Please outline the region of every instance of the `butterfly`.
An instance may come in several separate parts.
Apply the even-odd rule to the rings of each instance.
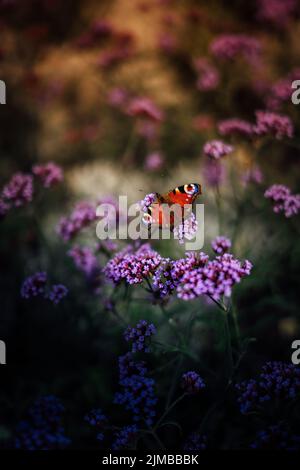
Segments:
[[[144,213],[142,219],[143,224],[149,227],[152,225],[158,226],[160,228],[169,228],[171,231],[176,226],[183,222],[192,212],[192,206],[197,197],[202,193],[201,185],[196,183],[190,183],[178,187],[170,191],[163,195],[155,192],[155,199],[151,205],[147,207],[147,209]]]

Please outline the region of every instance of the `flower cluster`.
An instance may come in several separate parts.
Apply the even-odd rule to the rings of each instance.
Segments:
[[[231,242],[229,238],[222,236],[217,236],[211,243],[212,248],[214,252],[220,255],[221,255],[229,251],[231,247]]]
[[[246,185],[250,183],[260,184],[262,183],[264,178],[263,174],[261,170],[258,166],[254,166],[253,168],[249,168],[244,174],[242,174],[241,180],[242,178],[242,183]]]
[[[221,158],[227,155],[233,151],[234,149],[232,146],[227,144],[222,141],[217,140],[213,140],[206,143],[203,148],[203,151],[205,155],[213,159],[219,160]]]
[[[101,409],[93,409],[85,415],[84,419],[89,425],[97,427],[102,426],[107,420],[107,418],[103,413]]]
[[[38,399],[28,413],[28,420],[20,422],[16,429],[15,446],[17,449],[28,450],[44,450],[65,449],[70,443],[70,439],[66,437],[64,428],[62,423],[62,419],[64,411],[64,407],[61,403],[55,396],[49,395]]]
[[[61,167],[52,162],[42,165],[35,165],[32,169],[33,174],[40,180],[42,184],[45,188],[49,188],[63,180],[63,173]]]
[[[115,394],[114,403],[124,405],[126,410],[130,411],[132,413],[134,422],[143,422],[148,426],[152,426],[155,415],[155,406],[157,402],[154,391],[155,381],[151,378],[147,377],[147,369],[144,363],[135,361],[131,352],[126,354],[127,355],[119,357],[119,371],[120,379],[119,383],[123,390]]]
[[[138,432],[138,430],[137,426],[133,424],[134,425],[129,425],[124,427],[114,435],[114,441],[112,444],[112,449],[113,451],[117,451],[126,448],[130,448]]]
[[[282,450],[295,451],[300,450],[300,435],[292,435],[288,428],[282,423],[277,424],[269,426],[265,429],[260,431],[256,434],[255,440],[250,444],[250,448],[260,450]]]
[[[213,260],[208,261],[203,267],[199,267],[184,274],[177,289],[177,295],[184,300],[190,300],[202,295],[207,295],[215,300],[220,300],[222,296],[230,297],[234,285],[240,282],[240,280],[251,272],[252,265],[247,259],[242,263],[231,254],[225,253],[224,255],[218,256]]]
[[[163,113],[152,100],[146,97],[138,97],[132,99],[128,106],[127,112],[130,116],[138,118],[152,121],[159,122],[163,120]]]
[[[210,159],[206,161],[205,162],[203,169],[203,175],[207,184],[208,185],[212,187],[217,187],[222,183],[224,182],[226,175],[226,171],[225,166],[222,165],[220,161]]]
[[[291,194],[290,189],[286,186],[278,184],[273,185],[265,191],[265,197],[269,199],[273,202],[273,211],[276,213],[284,212],[286,217],[290,217],[298,214],[300,207],[300,194]]]
[[[153,152],[149,154],[148,154],[145,160],[145,169],[151,171],[155,171],[160,170],[164,163],[164,159],[163,155],[159,152]]]
[[[232,119],[227,119],[219,122],[218,125],[218,130],[221,135],[226,136],[240,136],[250,138],[253,134],[253,125],[249,122],[241,119],[235,118],[230,118]]]
[[[154,273],[159,265],[162,259],[160,255],[149,247],[149,245],[145,244],[140,247],[136,252],[128,252],[128,250],[124,250],[116,254],[107,264],[104,269],[104,274],[116,284],[123,280],[129,284],[138,284],[142,283],[144,279],[148,277]]]
[[[199,374],[194,371],[190,371],[185,373],[184,373],[182,377],[181,384],[184,391],[189,394],[196,394],[200,392],[204,387],[205,389],[205,384],[203,380],[199,375]]]
[[[184,244],[184,239],[192,240],[195,235],[197,231],[198,227],[198,223],[194,214],[193,212],[188,218],[183,221],[183,223],[176,227],[175,227],[173,232],[174,234],[174,238],[178,239],[180,244]]]
[[[1,195],[0,200],[10,208],[17,208],[25,205],[32,201],[33,195],[33,177],[29,174],[19,173],[15,173],[12,177],[8,183],[3,187]]]
[[[262,409],[265,403],[270,403],[276,405],[282,406],[287,402],[296,398],[300,392],[300,369],[293,365],[275,361],[266,363],[262,368],[262,371],[257,379],[251,379],[236,385],[236,388],[239,394],[238,401],[241,413],[245,414],[246,413]]]
[[[204,436],[197,432],[192,432],[187,438],[183,446],[183,451],[185,452],[192,453],[196,453],[207,449],[207,440],[206,436]]]
[[[232,60],[238,56],[242,57],[251,64],[255,64],[260,56],[261,50],[261,45],[259,41],[255,38],[242,34],[225,34],[217,37],[213,40],[210,46],[211,51],[214,56],[219,59]]]
[[[68,289],[64,285],[60,284],[55,284],[51,286],[47,289],[47,276],[46,272],[37,272],[27,278],[26,278],[22,285],[21,290],[21,297],[25,299],[29,299],[34,297],[41,296],[46,299],[48,299],[56,305],[67,295]]]
[[[76,234],[96,220],[96,208],[94,204],[87,202],[79,202],[75,207],[73,211],[69,217],[63,217],[60,221],[57,230],[58,233],[64,241],[68,241],[73,238]]]
[[[151,194],[147,194],[144,199],[139,202],[139,204],[143,212],[146,212],[149,207],[154,203],[157,198],[157,195],[154,193],[149,193]]]
[[[257,18],[262,21],[266,21],[280,27],[285,27],[297,8],[297,0],[285,0],[284,2],[280,0],[258,0],[257,4],[258,8],[257,13]]]
[[[282,139],[285,137],[292,138],[294,133],[294,127],[292,122],[289,116],[267,111],[256,111],[256,123],[254,127],[254,133],[259,136],[263,136],[270,135],[274,136],[278,140]]]
[[[149,341],[152,335],[156,334],[156,330],[155,326],[151,323],[149,323],[145,320],[140,320],[135,327],[128,327],[124,333],[125,340],[128,342],[132,342],[132,353],[139,352],[149,352]]]
[[[68,254],[73,260],[77,268],[89,276],[92,273],[98,268],[98,262],[96,257],[91,247],[87,246],[81,246],[75,245],[69,250]]]
[[[198,75],[197,80],[197,88],[201,91],[208,91],[216,89],[219,85],[220,81],[220,76],[218,71],[216,67],[211,64],[207,58],[201,58],[195,59],[194,63],[194,67]]]

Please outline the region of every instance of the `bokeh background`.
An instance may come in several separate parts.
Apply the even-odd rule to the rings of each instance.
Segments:
[[[112,401],[118,380],[117,357],[127,349],[122,335],[124,326],[108,307],[108,295],[102,279],[88,282],[67,253],[73,243],[63,241],[56,230],[60,217],[70,213],[78,201],[99,201],[125,194],[134,203],[153,191],[164,192],[181,184],[196,182],[202,183],[205,208],[205,251],[209,253],[211,239],[223,234],[232,240],[236,257],[250,259],[254,266],[251,276],[233,292],[242,338],[253,338],[239,371],[240,379],[254,376],[265,361],[272,360],[290,361],[292,341],[300,336],[299,299],[299,224],[296,216],[289,218],[273,212],[271,204],[264,196],[265,190],[274,183],[286,184],[294,194],[299,190],[299,107],[291,103],[291,81],[300,77],[300,7],[297,1],[244,1],[110,0],[0,0],[0,79],[5,81],[7,89],[6,104],[0,107],[0,180],[2,188],[16,172],[30,173],[33,165],[54,162],[63,168],[64,181],[50,189],[41,189],[30,205],[13,211],[1,220],[0,259],[0,338],[7,343],[7,366],[2,368],[0,440],[4,447],[13,445],[16,425],[23,419],[30,404],[41,394],[54,394],[61,398],[67,410],[66,427],[74,448],[97,448],[98,444],[82,417],[91,408],[99,406],[123,425],[127,418]],[[196,315],[189,337],[193,357],[183,357],[182,369],[214,370],[219,379],[214,382],[215,395],[221,391],[224,349],[222,336],[218,328],[218,313],[211,304],[175,300],[169,310],[179,329],[191,315]],[[294,126],[294,137],[252,139],[248,136],[220,136],[219,123],[233,117],[255,124],[255,111],[264,109],[289,116]],[[215,431],[211,441],[212,448],[237,448],[249,445],[253,431],[241,418],[232,398],[209,425]],[[51,281],[68,286],[68,296],[57,307],[38,299],[22,300],[20,290],[24,279],[37,271],[47,271]],[[211,399],[208,394],[201,400],[191,400],[181,405],[174,415],[182,426],[183,438],[174,431],[161,431],[170,449],[195,428]],[[206,141],[221,138],[234,146],[234,152],[223,159],[219,187],[222,209],[221,227],[209,162],[202,149]],[[142,318],[161,324],[161,311],[149,302],[131,302],[129,308],[120,297],[120,312],[125,324],[133,324]],[[225,44],[225,53],[215,53],[212,43],[227,34],[246,36],[246,46],[234,47]],[[184,248],[174,241],[154,243],[161,255],[177,258],[184,255]],[[163,400],[170,385],[172,366],[169,374],[158,374],[158,397]],[[92,246],[97,242],[94,227],[80,235],[80,242]],[[163,343],[172,336],[165,323],[158,332]],[[153,371],[162,366],[160,353],[152,354]],[[102,267],[108,258],[100,259]]]

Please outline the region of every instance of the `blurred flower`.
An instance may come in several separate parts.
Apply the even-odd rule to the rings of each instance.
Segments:
[[[232,152],[233,152],[234,148],[230,145],[227,144],[222,141],[218,140],[213,140],[205,143],[204,148],[203,146],[203,151],[205,155],[213,159],[219,160],[221,158],[227,155]]]
[[[220,161],[210,159],[210,160],[206,161],[203,167],[203,175],[205,180],[207,184],[208,185],[212,187],[217,187],[218,186],[225,180],[226,170],[225,168]]]
[[[262,21],[267,21],[277,26],[281,27],[285,27],[289,20],[293,18],[297,8],[298,8],[298,4],[297,0],[257,0],[257,18]]]
[[[112,444],[112,450],[115,451],[130,447],[137,434],[138,430],[137,426],[135,425],[129,425],[124,427],[114,435],[114,440]]]
[[[298,194],[292,195],[290,190],[287,186],[276,184],[274,184],[266,190],[264,196],[269,199],[274,203],[273,207],[273,211],[276,213],[284,212],[286,217],[290,217],[298,214],[300,207],[300,195]]]
[[[185,442],[183,446],[183,451],[186,452],[196,453],[200,451],[205,450],[207,447],[207,440],[206,436],[204,436],[197,432],[192,432],[188,437]]]
[[[56,305],[60,303],[63,298],[68,294],[68,289],[62,284],[58,284],[56,285],[52,285],[51,289],[47,295],[47,298],[51,301]]]
[[[178,239],[180,244],[184,244],[184,239],[190,240],[193,239],[197,231],[198,227],[198,222],[196,218],[194,213],[190,213],[192,214],[180,224],[178,225],[180,226],[175,227],[173,232],[174,234],[174,238]]]
[[[289,116],[277,114],[277,113],[265,111],[256,111],[256,124],[254,127],[254,133],[259,136],[272,135],[277,139],[281,139],[285,137],[292,138],[294,133],[294,127],[292,122]]]
[[[118,283],[122,280],[129,284],[138,284],[143,282],[149,275],[154,273],[156,269],[159,265],[162,259],[160,255],[149,247],[149,245],[145,244],[140,247],[135,253],[124,251],[116,254],[107,264],[104,269],[104,274],[115,283]]]
[[[154,203],[157,198],[157,197],[156,193],[150,193],[146,195],[144,199],[139,202],[139,204],[143,212],[146,212],[149,207]]]
[[[300,391],[300,369],[292,364],[275,361],[273,362],[268,362],[263,366],[260,374],[257,379],[251,379],[236,385],[238,393],[238,401],[241,413],[245,414],[252,411],[259,411],[263,409],[265,405],[271,404],[276,407],[281,407],[298,396]]]
[[[218,59],[223,59],[232,60],[239,56],[243,57],[247,61],[251,64],[256,64],[258,60],[261,53],[261,45],[259,40],[253,37],[242,34],[225,34],[216,37],[210,45],[210,49],[212,54]]]
[[[166,32],[164,32],[164,33],[160,35],[158,42],[158,46],[160,50],[167,54],[173,54],[178,48],[178,42],[176,38],[173,34]]]
[[[128,91],[124,88],[119,87],[115,87],[108,92],[107,96],[107,100],[109,104],[115,107],[122,107],[127,101],[129,96]]]
[[[254,449],[269,450],[282,450],[295,451],[300,450],[300,435],[292,435],[287,426],[282,423],[269,426],[265,429],[260,431],[256,434],[255,440],[251,443],[250,448]]]
[[[76,41],[76,45],[81,48],[89,48],[93,47],[98,46],[100,40],[106,39],[112,35],[114,31],[112,25],[108,22],[104,20],[96,20],[91,26],[88,31],[82,34]]]
[[[208,91],[216,89],[220,83],[220,77],[218,69],[210,63],[208,59],[204,57],[200,57],[202,58],[197,58],[194,62],[194,67],[198,75],[197,82],[197,88],[202,91]]]
[[[292,93],[293,91],[291,85],[294,80],[300,79],[300,68],[294,68],[288,75],[278,80],[271,87],[268,87],[265,100],[267,109],[275,110],[279,109],[282,104],[291,100]]]
[[[47,276],[46,272],[36,272],[36,273],[29,277],[25,279],[21,288],[21,297],[25,299],[27,299],[41,295],[45,295],[45,289],[47,281]]]
[[[61,236],[64,241],[68,241],[73,238],[76,234],[96,220],[96,208],[94,204],[87,202],[79,202],[75,207],[73,211],[69,217],[65,217],[61,218],[57,228],[57,233]]]
[[[42,165],[35,165],[32,169],[33,174],[41,181],[42,185],[46,188],[48,188],[52,186],[57,183],[61,182],[63,179],[63,172],[61,168],[53,162],[49,162],[49,163]]]
[[[146,97],[138,97],[132,99],[128,105],[127,112],[130,116],[134,117],[148,120],[156,122],[159,122],[163,120],[163,113],[156,105],[153,101]]]
[[[147,377],[147,370],[144,363],[134,361],[133,358],[132,353],[128,353],[119,359],[119,363],[120,379],[119,383],[123,390],[115,394],[114,403],[125,406],[125,409],[129,411],[133,414],[133,420],[136,422],[140,422],[144,423],[148,426],[152,426],[155,415],[155,406],[157,402],[157,398],[155,397],[154,388],[155,383],[153,379]]]
[[[259,167],[255,166],[247,170],[241,177],[242,181],[245,185],[251,183],[261,184],[263,181],[264,177],[262,172]]]
[[[205,389],[205,384],[203,380],[199,375],[199,374],[194,371],[190,371],[188,372],[183,374],[181,384],[184,391],[189,394],[196,394],[200,392],[204,387]]]
[[[161,166],[162,168],[164,162],[164,158],[162,154],[159,152],[154,152],[147,155],[145,161],[145,169],[151,171],[155,171],[161,169]]]
[[[20,422],[16,429],[15,444],[15,448],[25,450],[45,450],[64,449],[71,443],[70,439],[65,436],[65,431],[62,422],[62,417],[64,412],[64,408],[60,401],[54,396],[50,395],[39,398],[30,409],[28,415],[28,420]]]
[[[214,252],[220,255],[222,255],[226,252],[231,248],[231,243],[230,239],[224,236],[217,236],[211,243],[212,248]]]
[[[5,185],[2,191],[1,197],[4,202],[12,207],[20,207],[32,201],[33,195],[33,180],[32,176],[27,174],[21,173],[17,173],[12,176],[10,181]]]
[[[190,271],[184,274],[178,287],[177,288],[177,295],[184,300],[190,300],[203,295],[207,295],[215,300],[220,300],[221,296],[230,297],[232,292],[234,285],[240,282],[242,278],[250,274],[253,265],[247,260],[242,263],[231,254],[225,253],[224,255],[218,256],[213,260],[208,261],[204,266]]]
[[[231,119],[223,120],[218,123],[218,130],[221,135],[226,136],[230,136],[234,135],[247,137],[251,137],[253,134],[253,125],[250,123],[246,121],[237,118],[233,118]]]
[[[69,250],[68,254],[73,260],[77,268],[89,276],[98,266],[98,261],[93,251],[90,247],[86,246],[80,246],[76,245]]]
[[[151,337],[156,334],[156,330],[155,326],[151,323],[149,323],[145,320],[141,320],[137,323],[136,327],[132,327],[128,326],[124,333],[125,340],[128,342],[132,342],[132,353],[139,352],[150,352],[149,345],[149,341]]]
[[[85,415],[84,419],[89,425],[94,426],[102,426],[107,420],[107,418],[103,413],[101,409],[93,409]]]

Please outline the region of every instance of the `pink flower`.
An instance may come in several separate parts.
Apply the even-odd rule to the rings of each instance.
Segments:
[[[251,64],[256,64],[258,60],[261,53],[261,46],[260,42],[256,38],[242,34],[225,34],[217,37],[213,40],[210,46],[211,53],[218,59],[223,59],[230,60],[234,59],[238,56],[241,56]]]
[[[62,168],[55,164],[56,163],[49,162],[49,163],[42,165],[35,165],[32,169],[33,174],[41,181],[42,185],[46,188],[48,188],[52,186],[57,183],[61,182],[63,179],[63,173]]]
[[[263,174],[259,167],[255,166],[254,168],[251,168],[246,171],[242,176],[242,181],[245,185],[251,183],[261,184],[262,183],[264,178],[263,175]]]
[[[218,160],[232,152],[234,149],[232,146],[227,144],[222,141],[218,140],[211,140],[213,141],[209,141],[204,145],[203,150],[204,154],[210,158]]]
[[[278,114],[273,112],[263,111],[256,111],[256,124],[254,127],[254,133],[260,136],[272,135],[279,140],[285,137],[292,138],[294,133],[294,127],[292,122],[289,116]]]
[[[57,231],[64,241],[68,241],[73,238],[76,234],[96,220],[96,206],[88,202],[79,202],[75,207],[73,211],[69,217],[62,217],[58,225]]]
[[[263,21],[267,21],[277,26],[281,27],[285,27],[288,22],[293,16],[298,6],[297,4],[297,0],[257,0],[257,8],[258,6],[257,14],[257,18]]]
[[[242,120],[237,118],[233,118],[231,119],[223,120],[218,123],[218,130],[221,135],[226,136],[230,136],[237,135],[241,136],[250,137],[253,135],[253,125],[247,121]]]
[[[273,202],[273,211],[276,213],[284,212],[286,217],[290,217],[298,214],[300,207],[300,195],[298,194],[293,195],[288,187],[283,185],[278,184],[274,184],[265,191],[265,197],[269,199]]]
[[[197,231],[198,227],[198,223],[194,214],[193,212],[190,217],[183,221],[183,223],[179,225],[180,226],[174,228],[174,238],[178,239],[180,244],[184,244],[184,239],[191,240],[193,239]]]
[[[222,236],[217,236],[211,243],[211,245],[214,252],[220,255],[221,255],[228,251],[231,247],[231,242],[229,238]]]
[[[139,97],[131,100],[128,107],[127,111],[130,116],[148,120],[156,122],[161,122],[163,119],[163,113],[153,102],[153,101],[146,97]]]
[[[194,66],[198,75],[197,84],[197,88],[202,91],[208,91],[216,89],[220,83],[220,76],[218,71],[216,67],[211,64],[207,58],[203,57],[204,58],[199,58],[194,61]]]
[[[1,197],[4,202],[12,207],[20,207],[32,201],[33,195],[33,180],[32,176],[27,174],[21,173],[17,173],[12,176],[10,181],[5,185],[2,191]]]
[[[147,155],[145,162],[145,169],[151,171],[156,171],[162,168],[164,162],[164,158],[162,154],[159,152],[154,152]]]

